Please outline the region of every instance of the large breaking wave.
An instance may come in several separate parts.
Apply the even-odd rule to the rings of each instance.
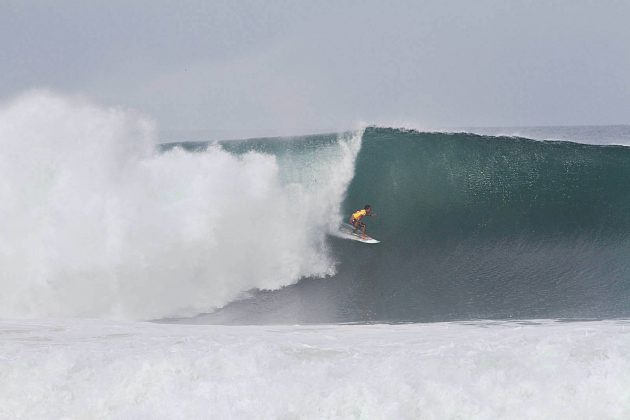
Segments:
[[[151,123],[131,111],[98,107],[81,100],[33,91],[0,108],[0,268],[0,317],[67,316],[150,319],[213,313],[199,322],[279,322],[416,321],[485,318],[630,317],[630,189],[630,148],[462,134],[432,133],[373,127],[351,133],[209,143],[182,143],[157,146]],[[383,241],[379,246],[369,246],[329,236],[342,217],[370,202],[378,215],[369,221],[369,233]]]
[[[260,293],[255,299],[231,305],[199,322],[317,322],[422,321],[485,318],[630,317],[630,188],[630,148],[462,134],[429,133],[385,128],[367,128],[364,133],[354,177],[342,207],[345,215],[369,202],[379,215],[368,222],[369,233],[383,241],[379,246],[367,246],[353,242],[330,239],[340,263],[333,281],[304,281],[297,285],[274,293]]]

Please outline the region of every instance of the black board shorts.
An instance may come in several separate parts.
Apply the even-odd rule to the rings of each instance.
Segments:
[[[365,227],[365,223],[353,219],[351,222],[352,225],[356,228],[361,228]]]

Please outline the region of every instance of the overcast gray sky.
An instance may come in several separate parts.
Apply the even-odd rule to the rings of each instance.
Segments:
[[[296,133],[321,129],[354,127],[358,122],[409,125],[420,127],[554,125],[630,123],[630,1],[468,1],[161,1],[157,0],[49,1],[0,0],[0,96],[5,98],[31,88],[46,87],[63,93],[84,94],[100,103],[131,106],[153,117],[161,129],[268,129]]]

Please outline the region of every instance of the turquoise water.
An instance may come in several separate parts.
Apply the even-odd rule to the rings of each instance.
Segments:
[[[553,318],[630,317],[630,189],[630,148],[467,134],[430,133],[373,127],[365,129],[353,176],[341,211],[345,215],[369,202],[378,215],[368,221],[368,233],[384,242],[375,247],[329,237],[330,247],[337,260],[337,274],[327,279],[304,279],[297,284],[277,291],[255,293],[253,298],[237,302],[203,318],[203,322],[393,322],[488,318]],[[334,141],[335,136],[312,136],[290,139],[266,139],[224,144],[225,148],[237,153],[253,150],[278,155],[281,165],[295,164],[294,153],[317,160],[317,151]]]

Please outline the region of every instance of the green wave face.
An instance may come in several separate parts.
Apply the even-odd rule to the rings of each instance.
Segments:
[[[375,246],[329,237],[330,251],[337,260],[337,273],[330,279],[307,279],[282,290],[258,293],[252,300],[235,303],[209,317],[210,322],[371,322],[428,321],[485,318],[553,318],[630,317],[630,186],[630,148],[461,134],[427,133],[381,128],[368,128],[364,131],[351,182],[340,212],[344,219],[353,211],[371,203],[376,216],[367,219],[368,233],[383,242]],[[229,145],[237,152],[255,149],[286,157],[278,161],[292,170],[315,164],[333,137],[317,136],[306,139],[236,143]],[[306,158],[296,164],[295,154]]]
[[[351,278],[361,291],[361,301],[350,296],[347,301],[368,319],[392,321],[527,317],[590,317],[630,315],[630,266],[628,262],[630,222],[630,148],[615,146],[596,146],[564,142],[543,142],[517,138],[487,137],[469,134],[420,133],[370,127],[364,134],[361,152],[357,158],[355,176],[350,186],[344,206],[346,213],[369,202],[378,216],[369,220],[368,232],[384,242],[379,248],[363,249],[339,244],[343,258],[338,276]]]
[[[355,175],[344,204],[346,213],[369,200],[380,218],[373,220],[371,232],[389,242],[404,246],[421,246],[427,242],[438,243],[449,240],[466,240],[473,236],[480,240],[508,239],[525,234],[531,241],[591,235],[607,241],[610,235],[625,237],[630,225],[630,192],[627,185],[630,175],[630,148],[618,146],[596,146],[564,142],[545,142],[516,138],[485,137],[476,135],[406,132],[391,129],[371,128],[364,132],[362,148],[357,160]]]

